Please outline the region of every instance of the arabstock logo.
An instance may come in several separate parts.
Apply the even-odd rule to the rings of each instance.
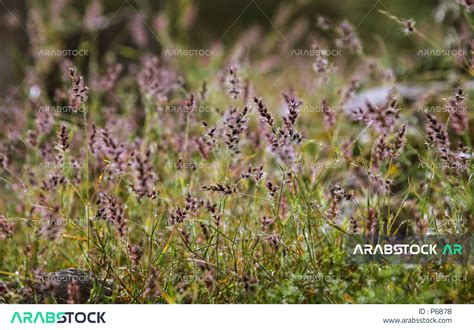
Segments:
[[[426,255],[438,255],[440,251],[437,244],[383,244],[385,245],[378,244],[374,245],[368,244],[357,244],[354,249],[353,254],[359,254],[366,255],[364,254],[374,255],[378,254],[383,255],[417,255],[421,254]],[[456,254],[462,255],[462,244],[446,244],[442,249],[442,255],[458,255]]]
[[[106,323],[104,316],[105,316],[105,312],[91,312],[87,313],[81,312],[35,312],[37,313],[29,312],[14,312],[14,313],[10,322],[12,324],[52,324],[57,323],[59,324],[64,323],[68,324],[75,323],[88,323],[92,324],[101,323]]]
[[[350,263],[371,263],[375,262],[390,263],[424,264],[430,262],[472,264],[474,261],[474,236],[470,235],[428,235],[423,237],[411,236],[388,237],[381,235],[375,236],[354,236],[347,240],[344,246],[346,253],[346,261]]]

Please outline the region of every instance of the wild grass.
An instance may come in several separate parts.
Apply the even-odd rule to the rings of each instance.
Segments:
[[[43,274],[67,268],[90,270],[95,281],[89,303],[473,303],[473,265],[445,263],[409,264],[349,264],[345,244],[358,235],[381,236],[472,235],[474,204],[472,168],[472,103],[463,87],[473,76],[472,58],[449,59],[447,66],[452,78],[441,93],[422,92],[414,102],[395,90],[380,104],[367,103],[350,109],[350,100],[370,87],[423,83],[430,70],[420,73],[419,63],[411,63],[418,75],[405,75],[382,54],[367,55],[354,24],[328,21],[328,29],[299,31],[280,21],[286,39],[281,41],[278,30],[264,34],[250,28],[233,45],[213,45],[212,56],[165,56],[148,45],[156,43],[162,49],[190,49],[172,39],[172,28],[161,13],[150,28],[152,17],[136,18],[131,44],[117,39],[104,52],[97,27],[77,27],[80,34],[76,49],[88,49],[89,58],[63,59],[37,56],[37,49],[60,46],[47,31],[40,40],[30,40],[31,49],[23,75],[26,81],[2,108],[0,199],[0,301],[9,303],[22,302],[27,297],[37,301]],[[292,49],[342,49],[342,57],[291,57]],[[45,10],[35,6],[28,25],[31,36],[49,27]],[[422,50],[443,40],[427,41],[411,22],[413,43]],[[458,49],[473,49],[461,32],[473,27],[461,17]],[[439,106],[447,111],[426,114],[422,109]],[[402,26],[409,22],[383,12]],[[61,107],[61,111],[44,111],[44,107]],[[89,6],[89,18],[99,15]],[[105,295],[103,287],[111,285],[112,291]]]

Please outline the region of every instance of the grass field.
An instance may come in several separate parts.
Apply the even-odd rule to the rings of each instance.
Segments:
[[[141,3],[128,2],[116,12],[94,0],[82,8],[67,5],[56,12],[54,4],[29,3],[25,18],[15,11],[10,28],[27,34],[27,48],[8,46],[14,57],[18,83],[11,83],[0,103],[0,302],[62,302],[51,283],[51,273],[70,268],[83,271],[89,285],[84,295],[81,276],[58,277],[55,285],[64,286],[66,302],[115,303],[474,303],[472,263],[430,262],[422,264],[352,263],[347,260],[347,242],[360,237],[424,237],[428,235],[472,235],[474,207],[472,149],[474,126],[470,96],[474,77],[472,6],[454,1],[441,1],[432,11],[437,17],[418,24],[379,5],[367,16],[383,22],[373,34],[394,31],[411,46],[394,53],[390,39],[358,33],[363,22],[324,17],[315,12],[306,21],[299,16],[304,2],[281,6],[270,17],[262,16],[269,31],[256,25],[241,30],[234,41],[215,36],[205,45],[194,45],[192,36],[200,29],[193,19],[200,10],[190,1],[178,1],[156,11]],[[259,14],[263,10],[253,3],[247,11]]]

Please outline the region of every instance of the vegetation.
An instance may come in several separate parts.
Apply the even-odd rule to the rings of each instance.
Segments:
[[[411,53],[381,37],[366,49],[367,36],[360,34],[359,22],[312,13],[310,21],[299,16],[305,1],[282,5],[267,19],[271,22],[269,31],[257,25],[239,31],[239,37],[208,37],[208,45],[196,44],[193,35],[199,33],[199,8],[190,1],[175,1],[156,11],[144,2],[125,1],[123,6],[111,9],[95,0],[83,7],[56,1],[30,2],[26,16],[11,23],[28,34],[28,51],[16,57],[20,80],[1,101],[0,161],[0,302],[61,302],[51,291],[50,273],[69,268],[81,270],[92,280],[86,299],[90,303],[473,303],[473,265],[452,263],[396,264],[385,263],[357,264],[347,261],[347,242],[362,237],[423,237],[427,235],[471,235],[473,229],[474,197],[472,153],[473,131],[472,101],[468,98],[474,72],[472,32],[472,5],[467,1],[441,1],[433,9],[438,18],[418,23],[380,6],[373,9],[367,18],[383,22],[379,29],[394,31],[410,45]],[[61,295],[73,304],[82,301],[81,271],[71,271]],[[264,12],[253,1],[248,12]]]

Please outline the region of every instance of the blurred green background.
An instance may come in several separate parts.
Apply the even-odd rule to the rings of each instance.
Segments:
[[[387,47],[387,52],[399,56],[414,49],[414,43],[401,32],[397,24],[381,14],[378,10],[386,10],[402,18],[414,18],[417,22],[416,26],[434,38],[442,36],[442,29],[437,27],[436,17],[441,17],[457,6],[454,0],[336,0],[294,0],[290,1],[276,0],[173,0],[164,1],[141,0],[100,0],[101,12],[104,18],[100,28],[99,45],[105,49],[119,38],[121,42],[127,42],[127,24],[122,24],[124,17],[138,14],[146,22],[148,35],[155,27],[156,16],[166,17],[168,33],[170,37],[195,47],[209,47],[212,43],[221,42],[224,46],[231,45],[248,27],[259,26],[263,32],[280,33],[286,36],[293,23],[307,24],[309,31],[317,31],[315,24],[317,15],[323,15],[338,23],[344,19],[348,19],[355,25],[367,52],[372,54],[382,47]],[[55,35],[59,38],[66,38],[65,43],[72,48],[77,45],[82,25],[87,15],[87,10],[93,1],[43,0],[2,0],[0,7],[0,43],[4,46],[0,63],[0,86],[2,90],[11,82],[18,83],[21,78],[22,61],[18,60],[29,50],[30,37],[28,19],[32,12],[40,10],[44,19],[52,22],[47,30],[48,36]],[[155,42],[147,45],[149,51],[159,51],[160,45]],[[285,14],[285,9],[288,19],[285,26],[279,26],[278,22]],[[52,15],[61,16],[64,26],[51,20]],[[454,25],[455,21],[444,20]],[[383,40],[391,40],[386,45]]]

